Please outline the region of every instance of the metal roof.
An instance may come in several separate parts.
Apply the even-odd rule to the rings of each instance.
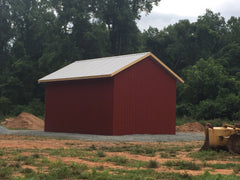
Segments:
[[[107,77],[111,77],[125,69],[142,60],[149,56],[153,57],[153,59],[160,63],[165,69],[179,81],[183,83],[184,81],[178,76],[161,61],[155,56],[151,53],[149,52],[145,52],[143,53],[131,54],[127,55],[115,56],[110,57],[98,58],[86,60],[82,60],[76,61],[50,74],[38,80],[39,83],[42,82],[64,81],[69,80],[85,79],[96,78]]]

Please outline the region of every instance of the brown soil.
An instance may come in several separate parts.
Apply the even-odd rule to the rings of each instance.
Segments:
[[[29,113],[23,112],[15,118],[10,118],[6,119],[0,124],[8,128],[18,129],[22,129],[39,130],[43,130],[44,128],[44,121],[41,119]]]
[[[197,122],[193,122],[195,123],[187,123],[183,125],[179,126],[176,126],[176,132],[203,132],[204,130],[204,126],[203,126],[199,123]]]

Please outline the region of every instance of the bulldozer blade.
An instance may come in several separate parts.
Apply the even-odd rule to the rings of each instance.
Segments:
[[[209,132],[207,127],[205,130],[205,140],[203,145],[200,150],[200,151],[205,150],[206,150],[210,149],[209,142]]]

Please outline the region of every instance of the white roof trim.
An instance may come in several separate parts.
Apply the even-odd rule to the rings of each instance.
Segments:
[[[152,54],[153,53],[147,52],[143,52],[145,53],[141,53],[126,55],[116,56],[100,58],[86,60],[82,60],[76,61],[50,74],[38,80],[39,83],[42,82],[64,81],[69,80],[85,79],[96,78],[107,77],[111,77],[115,75],[125,69],[142,60],[149,56],[150,56],[162,65],[168,71],[179,81],[183,83],[184,81],[179,77],[172,71],[161,61]]]

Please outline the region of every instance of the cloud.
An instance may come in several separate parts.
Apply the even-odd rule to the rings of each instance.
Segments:
[[[212,9],[216,12],[220,12],[223,17],[225,17],[225,19],[229,19],[231,16],[240,17],[240,1],[238,0],[229,0],[219,5],[216,8]]]
[[[205,15],[206,9],[211,9],[214,13],[219,13],[225,18],[226,22],[231,16],[240,17],[240,0],[203,0],[199,1],[189,0],[181,0],[183,1],[175,0],[162,0],[159,5],[154,7],[152,11],[149,15],[142,14],[142,18],[136,22],[138,26],[141,31],[146,30],[150,27],[148,26],[155,27],[161,29],[168,26],[168,25],[177,23],[180,20],[187,19],[191,22],[195,22],[199,16]]]
[[[177,23],[180,20],[187,19],[191,22],[192,22],[196,21],[197,17],[187,16],[181,16],[174,14],[168,14],[162,13],[154,12],[146,16],[145,14],[142,14],[142,18],[139,20],[137,22],[138,27],[141,31],[146,30],[151,26],[159,29],[163,29],[168,26],[168,25]]]

